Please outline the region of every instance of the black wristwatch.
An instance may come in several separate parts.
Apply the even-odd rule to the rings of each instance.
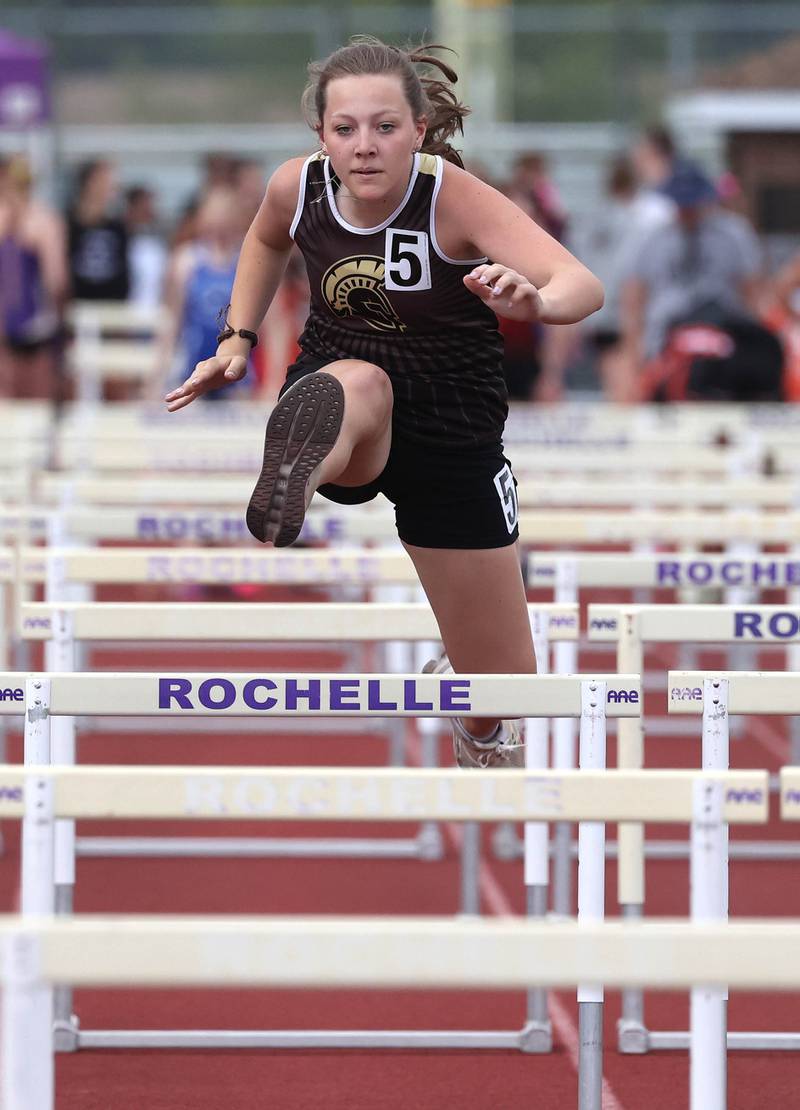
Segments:
[[[218,344],[234,336],[238,336],[249,341],[252,349],[256,347],[258,343],[258,337],[255,332],[245,329],[234,329],[231,325],[226,325],[216,337]]]

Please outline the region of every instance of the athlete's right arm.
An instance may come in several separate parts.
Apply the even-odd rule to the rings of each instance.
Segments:
[[[296,209],[303,158],[297,158],[282,164],[271,177],[263,201],[244,239],[237,266],[228,318],[231,327],[257,332],[280,283],[292,245],[289,232]],[[214,356],[198,364],[188,379],[165,397],[168,411],[177,411],[208,391],[240,379],[244,376],[251,346],[248,340],[235,336],[220,343]]]

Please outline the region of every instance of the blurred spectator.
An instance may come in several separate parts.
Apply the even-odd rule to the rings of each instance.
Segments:
[[[800,253],[796,253],[779,271],[768,289],[765,321],[777,334],[783,343],[785,356],[784,379],[784,388],[786,399],[795,402],[800,401]]]
[[[498,316],[497,323],[504,341],[503,371],[510,401],[531,401],[541,368],[540,354],[542,345],[543,325],[537,322],[518,321]],[[529,217],[536,219],[535,201],[528,190],[518,188],[512,182],[504,191]]]
[[[629,353],[638,366],[651,359],[649,381],[671,373],[671,356],[685,355],[691,362],[692,344],[708,341],[710,350],[703,352],[706,395],[723,396],[726,387],[723,376],[728,375],[732,399],[752,388],[753,399],[762,392],[757,377],[771,390],[775,351],[772,336],[757,323],[755,316],[761,276],[760,248],[754,232],[746,220],[720,207],[714,185],[696,166],[681,162],[661,188],[676,207],[675,217],[665,226],[651,233],[640,245],[623,293],[623,328]],[[680,327],[698,327],[680,352],[673,342]],[[698,393],[697,379],[690,392]],[[689,374],[688,361],[682,370]],[[696,361],[702,361],[699,349]]]
[[[168,385],[180,383],[191,374],[197,363],[212,356],[218,347],[216,337],[224,322],[218,315],[229,303],[242,238],[235,193],[231,188],[219,186],[210,190],[201,203],[197,215],[197,239],[180,247],[174,252],[167,276],[165,300],[170,316],[168,331],[164,338],[162,358],[169,375]],[[204,396],[212,401],[249,391],[252,383],[247,378],[230,389],[213,391]]]
[[[266,180],[264,168],[261,162],[255,159],[243,158],[236,163],[233,174],[233,185],[236,195],[236,203],[242,229],[242,238],[249,228],[259,208],[266,189]]]
[[[672,175],[680,162],[675,142],[671,132],[665,126],[654,126],[645,130],[634,145],[631,152],[631,158],[636,175],[643,188],[657,191]]]
[[[622,341],[621,298],[623,285],[632,268],[643,241],[656,230],[668,224],[674,211],[672,201],[639,186],[633,160],[623,155],[612,161],[607,174],[604,197],[577,247],[580,258],[603,282],[605,293],[604,306],[584,323],[585,331],[596,353],[598,370],[606,397],[615,402],[630,402],[637,392],[636,370]]]
[[[124,222],[115,212],[118,188],[114,166],[108,161],[100,160],[84,164],[78,171],[76,194],[68,213],[68,246],[72,296],[79,300],[94,300],[119,301],[127,299],[130,286],[128,264],[128,235]]]
[[[125,198],[124,220],[128,235],[128,259],[130,279],[129,302],[140,306],[151,307],[161,303],[167,259],[167,250],[160,231],[154,192],[141,184],[126,189]]]
[[[59,214],[32,197],[33,181],[29,165],[22,156],[8,159],[0,173],[0,395],[27,398],[55,398],[63,309],[67,291],[66,238],[64,224]]]
[[[528,203],[519,205],[527,210],[529,205],[532,217],[551,235],[559,241],[563,240],[567,227],[567,213],[557,188],[550,175],[545,155],[537,152],[528,152],[520,155],[515,161],[508,193],[518,204],[517,194],[525,199]]]
[[[218,187],[233,187],[235,183],[235,177],[238,160],[234,155],[226,152],[209,152],[204,157],[203,163],[204,177],[200,192],[205,192]]]

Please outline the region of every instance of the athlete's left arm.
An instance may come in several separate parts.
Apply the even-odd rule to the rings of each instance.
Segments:
[[[436,214],[436,235],[449,257],[487,256],[491,263],[475,267],[463,280],[466,287],[491,307],[498,315],[517,320],[541,320],[546,323],[574,323],[596,311],[603,303],[603,285],[582,263],[524,213],[517,205],[490,186],[450,163],[446,163]]]

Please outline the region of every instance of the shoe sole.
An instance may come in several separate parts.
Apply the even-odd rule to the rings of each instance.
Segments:
[[[281,547],[293,544],[301,530],[306,512],[306,493],[309,480],[333,448],[341,429],[344,413],[344,392],[338,379],[323,372],[315,372],[302,378],[289,389],[277,403],[267,423],[262,471],[257,481],[246,512],[246,525],[255,539]]]

